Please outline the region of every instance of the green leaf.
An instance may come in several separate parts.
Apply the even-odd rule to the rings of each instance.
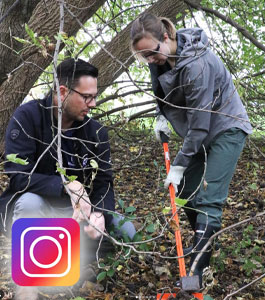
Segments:
[[[251,183],[253,184],[249,185],[250,189],[255,190],[259,189],[258,188],[256,184],[257,183]]]
[[[204,295],[203,300],[215,300],[213,298],[207,295]]]
[[[66,176],[66,170],[60,167],[58,163],[56,164],[57,166],[57,172],[61,174],[62,175]]]
[[[154,224],[150,224],[146,227],[146,231],[150,233],[153,233],[155,231],[155,227]]]
[[[120,199],[119,198],[118,203],[123,210],[124,208],[124,201]]]
[[[27,24],[25,24],[25,29],[27,33],[31,39],[33,43],[37,46],[41,48],[42,47],[38,39],[36,38],[37,34],[34,33],[32,29],[29,28]]]
[[[31,44],[29,41],[18,37],[13,37],[14,39],[23,44]]]
[[[188,200],[183,199],[179,198],[175,198],[175,201],[176,205],[180,206],[181,207],[185,205],[188,201]]]
[[[85,300],[85,299],[81,297],[77,297],[72,300]]]
[[[8,154],[6,157],[7,160],[14,163],[22,165],[28,165],[29,161],[28,163],[27,159],[22,159],[17,157],[18,154]]]
[[[136,208],[132,206],[129,207],[128,206],[125,210],[125,213],[130,213],[136,211]]]
[[[111,269],[107,271],[107,275],[108,277],[112,277],[114,275],[115,271],[114,269]]]
[[[140,244],[139,249],[145,251],[149,251],[150,249],[148,245],[146,244],[148,243],[142,243],[144,244]]]
[[[29,27],[26,23],[25,25],[25,29],[30,38],[33,40],[35,39],[34,33]]]
[[[70,176],[66,175],[68,176],[66,176],[69,181],[72,182],[78,178],[78,177],[74,175]]]
[[[107,214],[112,215],[113,217],[117,217],[120,215],[117,213],[112,211],[108,211]]]
[[[259,166],[256,162],[252,162],[252,163],[255,168],[259,168]]]
[[[143,237],[143,234],[140,232],[138,232],[134,235],[133,242],[137,242],[142,241]]]
[[[113,267],[113,268],[117,268],[120,263],[120,260],[118,260],[114,262]]]
[[[93,167],[91,168],[98,169],[98,164],[93,158],[90,162],[90,165]]]
[[[107,274],[107,272],[105,271],[102,272],[97,275],[97,281],[101,281],[105,279]]]
[[[122,233],[122,237],[125,243],[129,243],[131,240],[126,232],[123,231]]]
[[[162,211],[163,214],[167,214],[171,211],[171,207],[165,207]]]
[[[120,227],[122,226],[129,220],[126,218],[124,218],[120,220],[118,224],[118,228],[122,228]]]
[[[178,13],[175,18],[178,19],[182,16],[182,13]]]

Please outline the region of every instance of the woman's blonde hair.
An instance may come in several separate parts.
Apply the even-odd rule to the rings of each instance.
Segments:
[[[151,14],[144,14],[134,21],[131,28],[130,38],[131,40],[131,50],[134,54],[139,60],[143,61],[143,57],[140,53],[136,53],[134,47],[142,38],[146,37],[151,36],[162,42],[164,38],[164,33],[167,33],[170,39],[173,40],[176,38],[176,30],[174,25],[168,18],[162,17],[158,17]]]

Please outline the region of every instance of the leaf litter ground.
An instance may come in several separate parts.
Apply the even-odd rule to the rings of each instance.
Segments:
[[[114,258],[120,263],[115,268],[115,272],[98,283],[85,281],[82,287],[78,286],[54,289],[52,293],[42,288],[38,299],[120,299],[156,299],[156,293],[171,292],[178,291],[175,284],[179,277],[174,235],[174,222],[170,221],[171,213],[165,213],[164,207],[170,207],[169,194],[163,187],[163,180],[166,174],[162,146],[147,134],[129,133],[111,139],[112,158],[114,169],[114,180],[117,211],[123,213],[130,206],[137,210],[127,214],[136,216],[134,222],[141,240],[153,238],[156,239],[136,249],[141,252],[147,251],[147,254],[131,252],[128,259],[124,260],[124,252],[119,247]],[[259,141],[248,142],[239,163],[231,185],[228,198],[224,207],[223,222],[223,228],[244,220],[250,217],[254,217],[252,221],[223,233],[219,238],[220,249],[215,252],[212,259],[211,267],[204,278],[207,285],[205,293],[216,300],[224,299],[226,295],[243,287],[264,274],[265,261],[264,257],[265,235],[264,217],[255,218],[256,214],[264,212],[265,186],[264,170],[265,166],[264,152],[265,148]],[[0,299],[11,299],[14,295],[14,285],[11,279],[10,270],[10,240],[0,235]],[[230,299],[245,300],[252,299],[265,300],[265,282],[264,278],[246,288]],[[182,237],[184,247],[190,246],[192,242],[192,233],[184,213],[180,207],[179,214]],[[171,139],[169,144],[172,158],[177,153],[176,141]],[[3,192],[8,182],[6,175],[0,175],[0,188]],[[100,272],[94,264],[95,269],[98,274]],[[186,266],[190,258],[186,258]]]

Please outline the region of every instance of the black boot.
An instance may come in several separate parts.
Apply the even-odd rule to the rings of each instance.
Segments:
[[[195,252],[191,254],[190,267],[191,268],[193,263],[195,260],[198,254],[206,244],[209,240],[209,239],[214,233],[218,231],[218,229],[210,225],[208,225],[197,223],[195,229],[195,233],[194,238],[193,247]],[[212,243],[203,254],[197,263],[193,275],[197,275],[199,276],[200,286],[202,289],[202,277],[204,268],[208,267],[210,262],[210,260],[212,253]]]
[[[213,249],[216,251],[218,251],[220,249],[220,245],[218,241],[218,239],[217,237],[212,245]],[[183,248],[183,255],[191,254],[191,253],[193,249],[193,245],[186,248]]]
[[[187,217],[191,226],[192,230],[195,231],[196,222],[197,218],[197,211],[193,209],[193,208],[189,201],[184,207],[184,210]]]
[[[190,203],[188,203],[184,206],[184,210],[187,217],[189,221],[191,227],[194,232],[195,232],[196,221],[197,217],[197,213],[196,211],[192,209],[192,207]],[[189,246],[191,247],[185,248],[183,250],[183,254],[185,255],[190,254],[193,248],[193,246]]]

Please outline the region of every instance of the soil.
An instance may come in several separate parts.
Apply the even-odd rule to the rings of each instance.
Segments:
[[[134,247],[141,253],[129,252],[126,247],[117,247],[114,257],[103,260],[108,272],[103,281],[95,282],[87,281],[81,286],[62,288],[54,288],[52,292],[42,288],[38,299],[118,299],[156,299],[157,293],[179,293],[176,283],[179,279],[179,275],[174,234],[175,223],[171,221],[171,212],[164,207],[171,207],[168,192],[163,187],[163,180],[166,174],[162,146],[154,140],[151,134],[135,133],[129,132],[121,136],[117,134],[111,138],[112,158],[114,169],[114,181],[117,206],[116,210],[123,213],[126,211],[128,216],[133,216],[135,225],[138,231],[138,240],[154,239],[150,242]],[[248,141],[237,167],[223,211],[223,229],[248,219],[249,221],[223,232],[219,237],[218,242],[220,248],[214,252],[211,263],[211,267],[207,272],[204,280],[206,287],[204,294],[209,296],[204,298],[219,300],[236,291],[241,290],[229,299],[245,300],[256,299],[260,300],[265,299],[265,254],[265,217],[257,215],[264,213],[265,185],[264,169],[265,165],[265,146],[259,140]],[[9,239],[1,235],[0,240],[0,299],[11,299],[14,295],[14,284],[11,278],[10,269],[10,254],[11,244]],[[178,211],[184,248],[192,244],[192,232],[181,206]],[[0,173],[0,194],[8,184],[8,177]],[[172,158],[177,152],[176,141],[172,138],[169,145]],[[105,271],[97,269],[97,264],[92,264],[97,274]],[[175,299],[189,299],[184,296],[178,295]],[[189,255],[185,260],[188,266]],[[254,282],[257,278],[261,279]]]

